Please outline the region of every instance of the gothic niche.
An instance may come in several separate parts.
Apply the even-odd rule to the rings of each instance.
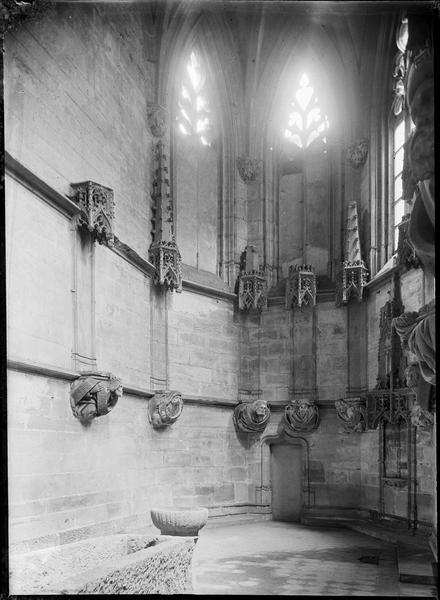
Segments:
[[[286,292],[285,296],[286,304],[286,308],[289,309],[295,306],[301,307],[304,303],[304,305],[314,306],[316,303],[316,292],[317,288],[316,281],[316,276],[313,267],[310,265],[292,265],[291,264],[286,282]]]
[[[270,419],[270,410],[265,400],[258,399],[252,402],[241,402],[234,408],[233,421],[236,431],[247,433],[260,433],[264,431]]]
[[[120,379],[109,373],[96,373],[90,372],[82,375],[71,384],[70,400],[72,411],[74,416],[84,423],[88,423],[96,417],[104,416],[113,409],[121,396],[123,392],[122,384]]]
[[[168,112],[166,108],[158,104],[149,104],[147,110],[147,118],[149,127],[151,132],[153,136],[160,138],[164,136],[167,130],[168,126]]]
[[[101,244],[107,244],[113,240],[113,233],[112,228],[114,216],[114,203],[113,192],[111,189],[90,181],[86,181],[81,183],[71,184],[73,195],[72,199],[79,207],[81,212],[78,218],[78,227],[87,231]]]
[[[253,309],[261,311],[267,307],[267,283],[264,271],[259,265],[258,253],[256,251],[254,246],[248,244],[242,254],[241,259],[240,272],[238,284],[238,295],[239,309],[245,311]]]
[[[285,430],[293,432],[308,432],[317,428],[319,423],[319,411],[317,406],[313,400],[305,398],[291,401],[289,403],[285,408],[284,420]]]
[[[359,397],[355,398],[342,399],[334,401],[338,417],[343,424],[345,433],[364,432],[366,428],[367,416],[365,402]]]
[[[164,143],[160,140],[156,144],[154,156],[154,171],[152,201],[152,243],[149,250],[150,259],[156,270],[155,281],[157,285],[164,286],[171,291],[182,292],[182,273],[181,256],[174,235],[174,213],[173,200],[170,192],[169,169]]]
[[[403,362],[404,358],[401,351],[399,338],[392,324],[393,319],[402,313],[403,306],[399,299],[393,298],[385,303],[380,311],[378,361],[378,372],[376,389],[382,389],[399,388],[403,387],[403,373],[404,367]]]
[[[363,289],[367,282],[368,271],[361,257],[361,253],[357,207],[356,202],[351,202],[347,208],[347,214],[345,230],[345,254],[344,261],[342,266],[341,299],[343,303],[347,303],[351,297],[357,296],[359,302],[363,296]]]
[[[347,160],[354,169],[358,169],[364,165],[368,154],[369,143],[367,139],[362,139],[357,141],[353,144],[349,146],[346,156]]]
[[[176,421],[182,413],[183,407],[182,393],[175,391],[157,391],[153,397],[149,401],[148,413],[149,421],[155,429],[162,429],[170,425]]]
[[[261,166],[261,162],[257,159],[253,159],[249,157],[237,157],[237,168],[241,178],[245,183],[249,183],[257,180],[260,174]]]

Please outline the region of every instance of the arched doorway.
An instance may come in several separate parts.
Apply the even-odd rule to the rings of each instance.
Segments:
[[[273,520],[295,522],[300,520],[302,505],[303,505],[302,476],[302,449],[301,445],[280,442],[270,444],[271,460],[270,471],[271,469],[272,495],[272,516]]]
[[[305,438],[297,436],[293,437],[284,432],[279,435],[266,436],[262,439],[261,452],[261,483],[259,490],[261,495],[260,502],[271,505],[273,519],[280,521],[299,521],[303,508],[310,506],[310,498],[308,456],[308,444]]]

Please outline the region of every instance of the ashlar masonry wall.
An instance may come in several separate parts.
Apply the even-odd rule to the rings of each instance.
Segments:
[[[232,410],[237,400],[238,358],[238,328],[231,295],[196,292],[185,284],[182,294],[160,294],[153,285],[147,261],[150,239],[150,211],[151,135],[147,126],[147,102],[154,99],[155,42],[151,37],[151,23],[141,8],[125,11],[113,6],[57,4],[37,21],[30,21],[7,35],[5,60],[6,82],[6,149],[10,156],[6,186],[7,204],[8,381],[9,535],[12,550],[46,546],[87,537],[151,526],[149,509],[154,506],[209,506],[213,515],[245,510],[255,502],[254,485],[257,458],[253,450],[242,446],[232,425]],[[78,234],[70,213],[51,200],[70,194],[70,183],[92,180],[113,189],[115,201],[114,234],[138,255],[137,263],[113,248],[94,244]],[[76,353],[86,352],[92,370],[108,371],[121,378],[126,392],[113,411],[85,426],[72,416],[69,397],[71,381],[79,375]],[[148,400],[160,382],[183,393],[185,405],[180,419],[168,429],[156,432],[148,421]]]

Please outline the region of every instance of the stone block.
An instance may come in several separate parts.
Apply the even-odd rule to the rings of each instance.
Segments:
[[[250,485],[246,483],[240,482],[234,482],[234,502],[239,503],[245,503],[250,501],[250,498],[253,498],[252,490],[250,490]]]
[[[225,480],[236,482],[242,482],[246,481],[248,476],[247,469],[243,467],[233,467],[224,469],[225,475]]]
[[[232,503],[234,498],[234,485],[231,483],[227,483],[223,484],[220,484],[216,489],[214,493],[214,503]]]
[[[309,468],[309,476],[310,482],[325,482],[325,476],[324,465],[322,462],[313,460],[314,461],[310,461]]]

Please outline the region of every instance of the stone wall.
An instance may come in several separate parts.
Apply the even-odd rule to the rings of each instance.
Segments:
[[[214,152],[200,167],[216,174],[202,185],[181,163],[175,179],[177,204],[177,238],[185,252],[183,293],[164,293],[152,284],[152,266],[147,264],[151,232],[150,211],[152,139],[147,123],[147,104],[157,99],[156,65],[158,40],[147,7],[57,4],[38,21],[30,21],[6,36],[5,73],[6,149],[31,175],[26,182],[7,177],[8,350],[11,361],[8,382],[10,544],[46,546],[86,537],[149,527],[149,507],[205,505],[213,515],[270,509],[262,491],[262,440],[236,434],[231,417],[238,398],[260,397],[272,404],[272,416],[265,435],[279,435],[285,403],[293,398],[312,397],[320,404],[321,421],[318,429],[303,435],[308,449],[310,506],[379,509],[379,431],[345,434],[333,406],[336,399],[365,393],[376,386],[380,309],[390,297],[391,276],[370,287],[363,304],[337,308],[330,287],[313,308],[285,310],[282,281],[293,258],[316,263],[323,278],[333,272],[342,249],[340,224],[344,200],[360,200],[361,231],[368,255],[369,162],[359,171],[341,167],[339,154],[332,157],[339,166],[330,173],[327,162],[308,166],[309,184],[305,192],[296,175],[282,178],[278,198],[264,197],[269,187],[275,195],[274,172],[246,185],[239,177],[235,162],[239,147],[223,149],[221,175]],[[70,213],[60,208],[60,200],[70,193],[70,183],[93,180],[114,190],[115,204],[114,234],[136,254],[136,261],[113,248],[101,246],[78,234]],[[72,415],[69,400],[70,383],[85,366],[120,376],[127,392],[112,412],[84,427]],[[239,314],[230,279],[246,243],[254,243],[276,286],[271,292],[268,310],[258,314]],[[416,431],[418,519],[430,522],[434,508],[435,446],[431,432]],[[161,387],[180,391],[185,401],[182,417],[168,429],[154,430],[148,421],[148,397]],[[418,269],[401,274],[402,300],[406,310],[417,310],[434,296],[434,283]],[[37,180],[49,190],[45,196],[35,188]],[[300,214],[306,215],[307,227],[297,221]],[[393,509],[396,516],[404,514],[397,504]],[[221,271],[230,287],[217,276]],[[304,194],[310,201],[304,211]]]
[[[238,441],[232,425],[232,408],[237,396],[238,360],[238,331],[232,301],[189,291],[166,296],[152,287],[151,274],[106,246],[94,245],[78,234],[69,214],[54,206],[29,183],[7,177],[8,353],[13,365],[8,376],[8,398],[10,541],[13,546],[32,544],[43,546],[149,525],[150,506],[203,504],[220,513],[255,500],[250,490],[255,459]],[[56,5],[49,13],[6,36],[6,147],[9,153],[54,194],[70,194],[70,183],[91,179],[115,190],[115,235],[146,260],[150,241],[150,200],[151,137],[147,124],[147,102],[153,100],[155,47],[146,34],[148,23],[141,9],[121,12],[117,7]],[[112,412],[84,427],[72,415],[69,399],[70,382],[78,373],[74,352],[85,352],[92,368],[116,374],[128,390]],[[147,420],[148,394],[163,383],[191,398],[178,422],[164,431],[155,431]],[[222,400],[224,405],[202,404],[213,397]]]
[[[10,543],[15,549],[33,546],[46,546],[107,533],[121,532],[150,526],[149,508],[156,506],[190,507],[200,505],[209,507],[214,514],[227,514],[232,507],[247,512],[238,505],[254,505],[254,482],[258,457],[240,443],[232,425],[232,408],[186,404],[177,423],[164,430],[154,430],[148,420],[148,400],[126,393],[111,413],[84,426],[72,416],[69,400],[69,383],[38,375],[26,374],[11,370],[8,377],[8,393],[11,400],[8,412],[9,452],[9,495]]]

